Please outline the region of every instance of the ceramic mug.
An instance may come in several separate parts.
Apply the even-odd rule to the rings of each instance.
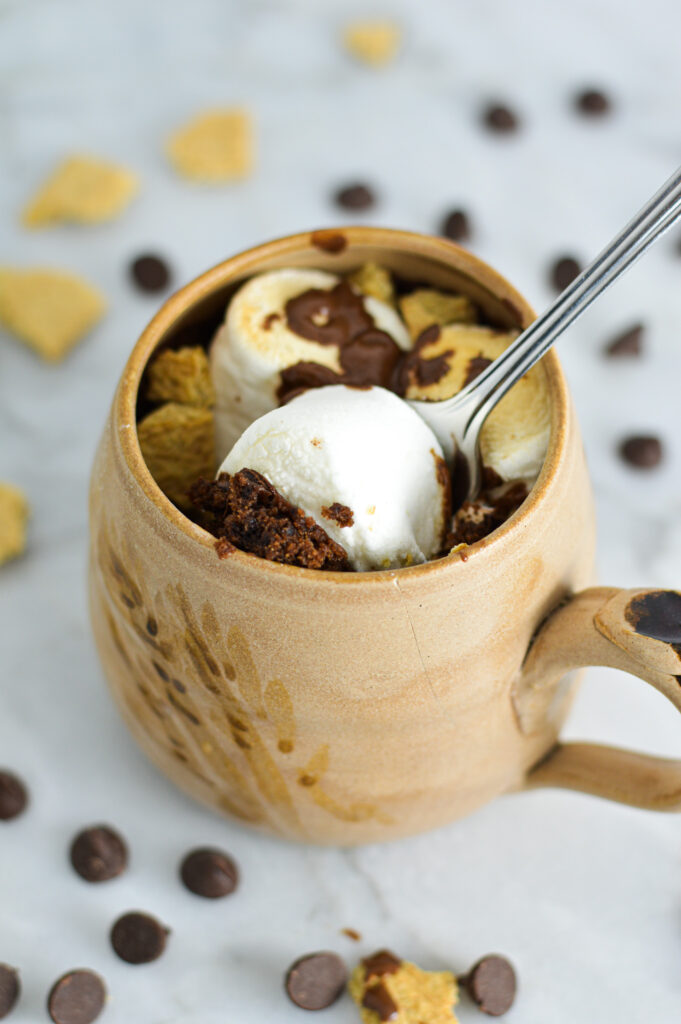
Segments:
[[[252,274],[277,267],[308,266],[343,272],[373,259],[406,278],[466,293],[481,307],[488,321],[507,328],[526,326],[534,317],[527,303],[504,279],[470,253],[442,239],[375,228],[353,228],[301,234],[259,246],[212,269],[170,298],[138,340],[122,376],[94,465],[91,488],[91,607],[95,637],[106,675],[126,722],[146,753],[177,785],[212,807],[258,828],[290,839],[345,845],[397,838],[449,822],[501,794],[538,786],[562,786],[647,808],[681,810],[681,763],[587,743],[561,743],[557,737],[574,694],[577,668],[591,663],[622,668],[654,685],[681,711],[681,594],[592,588],[594,540],[592,498],[578,425],[555,352],[543,360],[553,416],[545,467],[526,502],[495,534],[445,558],[400,570],[340,574],[270,563],[238,550],[221,561],[213,537],[178,511],[158,488],[142,460],[136,432],[137,393],[147,362],[160,345],[210,336],[235,288]]]

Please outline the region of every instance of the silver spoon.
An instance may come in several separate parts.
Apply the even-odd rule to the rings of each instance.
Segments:
[[[490,412],[508,391],[550,348],[567,327],[584,312],[593,301],[638,259],[657,238],[672,226],[681,214],[681,168],[679,168],[628,224],[596,258],[518,338],[473,381],[453,397],[439,402],[413,401],[409,403],[431,427],[441,444],[448,464],[462,478],[468,473],[467,487],[464,479],[456,489],[464,498],[475,499],[481,488],[481,465],[479,447],[480,431]]]

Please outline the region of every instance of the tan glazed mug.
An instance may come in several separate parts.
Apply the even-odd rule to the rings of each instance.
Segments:
[[[94,466],[91,489],[91,605],[95,637],[106,675],[123,716],[143,749],[172,780],[203,803],[258,828],[290,839],[346,845],[394,838],[450,822],[503,793],[541,786],[566,787],[654,810],[681,810],[681,762],[585,743],[562,743],[557,739],[574,693],[577,667],[593,664],[619,667],[649,682],[681,710],[681,595],[667,591],[625,591],[593,586],[594,525],[591,492],[577,423],[557,357],[551,352],[543,361],[552,408],[552,428],[546,463],[528,500],[496,533],[444,559],[395,571],[344,573],[315,571],[269,562],[239,551],[222,560],[216,555],[214,538],[179,512],[158,488],[143,462],[136,433],[138,390],[146,365],[158,347],[211,333],[236,286],[254,273],[277,267],[308,266],[343,272],[373,259],[406,278],[466,293],[500,326],[526,326],[534,317],[527,303],[503,278],[469,253],[442,239],[374,228],[353,228],[301,234],[263,245],[234,257],[192,282],[168,300],[137,342],[120,381]]]

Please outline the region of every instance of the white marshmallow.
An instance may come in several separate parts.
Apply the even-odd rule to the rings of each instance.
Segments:
[[[231,298],[223,324],[215,335],[210,352],[211,369],[216,395],[216,449],[219,457],[223,457],[250,423],[279,404],[276,396],[281,370],[302,361],[312,361],[340,373],[338,346],[325,345],[303,338],[288,328],[285,307],[290,299],[310,289],[329,290],[339,283],[340,277],[319,270],[291,268],[271,271],[250,278]],[[389,334],[402,349],[410,349],[411,342],[405,325],[392,307],[374,297],[364,297],[363,301],[377,328]]]
[[[361,389],[336,385],[309,390],[283,406],[265,414],[247,428],[219,469],[231,475],[246,467],[257,471],[267,478],[282,496],[312,517],[346,551],[353,568],[359,571],[400,567],[426,561],[440,552],[446,527],[446,485],[437,469],[443,451],[429,427],[402,399],[382,388]],[[354,524],[342,527],[321,511],[336,503],[351,508]]]

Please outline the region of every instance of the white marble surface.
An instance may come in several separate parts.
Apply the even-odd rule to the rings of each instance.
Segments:
[[[250,243],[302,228],[342,222],[327,200],[330,189],[357,176],[374,182],[383,200],[368,222],[432,231],[449,206],[463,203],[475,217],[475,250],[510,276],[537,306],[547,301],[546,261],[568,249],[588,258],[670,172],[681,156],[678,130],[681,10],[673,0],[583,0],[551,5],[539,0],[451,2],[312,0],[165,0],[0,0],[0,263],[50,263],[85,273],[110,296],[110,315],[62,367],[48,367],[8,337],[0,334],[0,476],[26,488],[34,508],[28,555],[0,572],[0,760],[26,776],[34,796],[29,815],[0,829],[0,959],[21,966],[25,995],[12,1020],[20,1024],[45,1020],[44,995],[55,976],[78,964],[101,970],[111,991],[107,1024],[222,1024],[239,1021],[304,1021],[282,994],[281,973],[297,954],[326,946],[349,958],[385,944],[428,967],[464,966],[491,948],[510,954],[521,973],[521,995],[507,1019],[525,1024],[628,1021],[669,1024],[681,1011],[681,830],[679,821],[560,791],[510,797],[437,834],[352,852],[296,847],[262,839],[213,817],[172,790],[135,749],[109,701],[90,637],[84,591],[87,477],[94,447],[122,363],[157,301],[134,294],[126,281],[126,262],[141,249],[158,249],[171,259],[179,283]],[[610,584],[681,586],[681,455],[678,390],[681,367],[681,258],[667,238],[564,339],[560,348],[582,421],[598,501],[601,579]],[[60,229],[28,235],[16,223],[19,207],[59,156],[83,149],[120,159],[140,172],[144,191],[122,220],[90,230]],[[259,155],[257,174],[238,187],[203,190],[179,181],[164,163],[161,146],[168,131],[197,108],[243,101],[256,115]],[[618,742],[669,755],[681,750],[681,721],[660,696],[615,671],[591,670],[569,723],[568,735]],[[81,825],[104,819],[117,823],[133,845],[132,870],[113,884],[87,888],[64,862],[68,840]],[[406,27],[405,49],[394,67],[378,73],[356,66],[338,48],[337,29],[347,17],[374,11],[397,14]],[[179,855],[196,842],[224,845],[240,862],[244,881],[237,895],[217,905],[203,905],[174,880]],[[134,906],[156,913],[174,929],[166,956],[149,967],[131,968],[113,957],[106,940],[114,916]],[[662,433],[668,447],[665,465],[647,477],[625,469],[612,454],[617,438],[636,429]],[[524,113],[524,131],[508,140],[485,136],[475,124],[479,103],[498,93]],[[606,365],[599,352],[607,336],[640,317],[648,326],[645,359]],[[617,113],[602,123],[584,123],[568,107],[573,89],[600,82],[617,97]],[[319,1018],[334,1024],[356,1019],[347,998]],[[338,933],[344,925],[363,932],[359,948]],[[482,1019],[470,1005],[461,1007],[462,1022]]]

